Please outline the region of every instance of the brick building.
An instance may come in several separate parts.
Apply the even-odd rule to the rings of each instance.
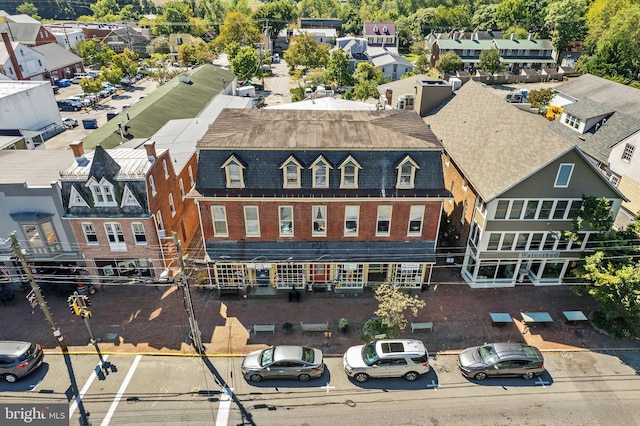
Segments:
[[[368,285],[389,282],[408,288],[419,288],[430,280],[431,268],[435,263],[435,247],[443,201],[450,196],[444,187],[441,162],[442,147],[436,137],[414,111],[347,111],[245,110],[224,109],[198,144],[199,161],[196,188],[193,194],[198,203],[204,242],[209,261],[212,283],[220,289],[262,288],[266,292],[304,286],[308,289],[358,290]]]
[[[166,149],[156,150],[154,141],[143,143],[144,149],[128,148],[117,148],[107,151],[99,145],[93,152],[84,153],[82,142],[76,142],[71,145],[76,161],[72,166],[61,172],[62,202],[65,209],[65,217],[70,223],[91,275],[103,282],[133,277],[142,277],[152,281],[170,266],[172,233],[176,232],[181,241],[188,246],[198,225],[197,214],[194,203],[185,197],[195,180],[195,152],[182,169],[174,170],[172,158]]]

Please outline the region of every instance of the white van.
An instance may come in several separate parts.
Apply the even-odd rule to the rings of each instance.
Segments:
[[[83,78],[87,78],[89,79],[94,78],[86,73],[75,73],[73,79],[71,79],[71,83],[75,84],[79,84]]]

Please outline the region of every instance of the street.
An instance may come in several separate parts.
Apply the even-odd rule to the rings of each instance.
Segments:
[[[379,379],[360,384],[350,381],[342,370],[342,359],[338,356],[325,358],[327,368],[322,378],[305,382],[275,380],[254,384],[246,382],[240,373],[241,357],[215,357],[202,359],[197,357],[145,356],[130,354],[102,355],[105,367],[97,378],[95,373],[99,360],[97,355],[71,355],[73,369],[82,398],[82,402],[91,424],[211,425],[286,425],[296,424],[319,425],[369,425],[374,424],[403,425],[448,424],[525,425],[556,424],[579,425],[630,425],[640,417],[640,382],[637,353],[558,352],[545,354],[546,373],[529,381],[521,379],[491,379],[481,382],[468,381],[458,372],[456,356],[441,356],[430,360],[432,371],[412,383],[399,379]],[[63,356],[47,354],[44,365],[32,375],[15,384],[0,382],[0,401],[16,403],[64,403],[69,377]],[[79,424],[79,411],[75,403],[71,405],[71,424]],[[622,363],[620,356],[635,367]]]

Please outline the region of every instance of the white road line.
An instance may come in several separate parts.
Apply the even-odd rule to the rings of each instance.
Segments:
[[[219,406],[218,413],[216,420],[216,426],[226,426],[228,423],[230,408],[232,400],[232,389],[225,386],[224,391],[221,397]]]
[[[101,426],[105,426],[109,424],[111,418],[115,411],[120,400],[130,381],[131,380],[139,362],[143,355],[137,355],[132,364],[111,405],[106,415],[101,424]]]
[[[87,380],[84,385],[79,394],[80,400],[85,395],[92,383],[96,379],[97,375],[96,370],[102,368],[109,355],[106,355],[102,357],[100,362],[96,368]],[[69,419],[73,415],[78,406],[78,399],[77,401],[78,395],[71,405],[69,411]]]

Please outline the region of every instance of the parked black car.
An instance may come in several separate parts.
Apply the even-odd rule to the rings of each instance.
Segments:
[[[78,111],[82,109],[82,104],[81,104],[77,102],[73,102],[64,100],[60,100],[56,102],[60,111]]]
[[[482,346],[478,346],[465,349],[458,355],[458,363],[462,374],[466,377],[478,380],[483,380],[489,376],[498,377],[521,377],[528,380],[545,371],[543,357],[538,348],[523,343],[490,343]]]

